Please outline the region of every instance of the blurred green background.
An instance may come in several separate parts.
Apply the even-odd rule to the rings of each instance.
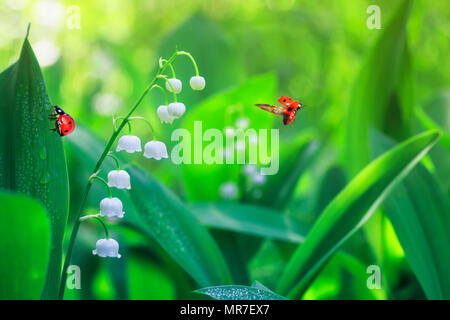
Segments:
[[[168,160],[156,161],[133,155],[122,156],[125,166],[139,165],[179,197],[206,226],[219,225],[210,229],[230,269],[235,284],[249,285],[256,279],[273,290],[297,244],[273,236],[265,238],[263,230],[238,233],[220,229],[220,222],[208,222],[208,207],[197,202],[221,200],[220,188],[227,182],[236,183],[240,198],[226,203],[241,202],[295,219],[306,233],[329,202],[377,152],[370,145],[369,132],[390,137],[390,143],[403,140],[426,129],[439,128],[447,133],[422,162],[421,168],[432,174],[433,188],[440,188],[447,209],[450,192],[450,175],[448,135],[450,126],[450,2],[415,0],[403,22],[388,24],[404,1],[382,1],[224,0],[96,1],[4,0],[0,5],[0,69],[4,69],[17,59],[27,24],[31,22],[30,42],[43,71],[51,103],[59,105],[76,119],[77,130],[64,140],[71,188],[70,214],[76,209],[83,188],[95,160],[82,155],[89,147],[101,147],[112,133],[112,115],[126,114],[154,75],[159,57],[169,57],[177,47],[194,55],[207,88],[200,92],[189,90],[188,82],[194,71],[188,60],[181,57],[172,65],[185,86],[178,99],[187,105],[186,116],[170,125],[161,124],[155,110],[164,101],[159,92],[149,94],[136,113],[150,120],[169,151],[176,144],[170,141],[170,133],[181,126],[191,130],[194,120],[203,120],[205,128],[236,127],[238,119],[247,118],[252,128],[280,128],[280,172],[259,186],[246,182],[240,166],[175,165]],[[119,261],[100,259],[90,253],[102,231],[96,224],[82,224],[72,262],[82,269],[82,290],[66,290],[66,299],[159,299],[200,298],[191,291],[201,287],[171,257],[153,238],[129,222],[112,226],[126,258]],[[353,235],[316,278],[303,297],[307,299],[418,299],[427,297],[407,259],[384,207],[380,208],[364,227]],[[282,127],[281,120],[254,107],[253,103],[274,103],[280,95],[289,95],[307,105],[292,125]],[[382,271],[382,289],[369,290],[366,285],[368,265],[379,265]],[[381,30],[366,27],[368,5],[377,4],[381,10]],[[96,185],[90,195],[88,211],[94,212],[105,190]],[[145,142],[151,137],[145,125],[135,124],[132,131]],[[227,210],[244,216],[252,212],[243,208]],[[86,135],[99,139],[89,146]],[[383,34],[393,38],[380,43]],[[80,28],[74,26],[79,11]],[[124,200],[125,213],[131,209]]]

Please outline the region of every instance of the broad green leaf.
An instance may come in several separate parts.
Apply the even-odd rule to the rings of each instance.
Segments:
[[[302,242],[309,229],[291,216],[283,215],[280,212],[252,205],[229,203],[198,203],[191,206],[192,211],[202,224],[209,227],[227,230],[241,233],[291,242],[298,243]]]
[[[255,282],[253,286],[230,285],[224,286],[209,287],[196,290],[195,292],[203,294],[209,296],[214,299],[219,300],[286,300],[286,298],[279,295],[269,290],[259,283]]]
[[[183,127],[191,133],[191,153],[192,165],[183,165],[184,183],[188,199],[200,201],[217,200],[219,196],[219,189],[221,184],[228,181],[238,182],[242,166],[234,164],[194,164],[194,155],[196,148],[200,149],[198,143],[194,145],[194,140],[198,141],[203,138],[193,130],[195,121],[201,121],[203,135],[207,129],[217,129],[222,130],[226,127],[236,128],[236,121],[241,118],[247,118],[249,122],[249,128],[255,129],[257,134],[259,129],[268,129],[268,138],[270,142],[270,131],[274,119],[272,115],[254,106],[255,103],[274,100],[276,86],[276,80],[273,74],[269,74],[252,78],[244,83],[225,92],[208,98],[198,105],[184,117]],[[203,148],[210,144],[210,140],[203,142]],[[247,146],[249,143],[246,138]]]
[[[48,119],[48,115],[52,113],[52,105],[47,94],[45,83],[38,63],[29,42],[26,38],[18,61],[0,74],[0,149],[0,188],[7,189],[29,195],[40,200],[46,209],[51,228],[51,254],[49,262],[46,284],[42,293],[42,298],[56,299],[61,271],[62,251],[62,242],[67,216],[69,198],[66,162],[61,137],[50,129],[56,124]]]
[[[277,174],[268,176],[261,197],[261,205],[279,210],[283,210],[289,203],[293,195],[299,179],[305,170],[314,158],[318,150],[318,142],[313,140],[314,131],[305,131],[288,143],[280,143],[280,166]]]
[[[430,131],[413,137],[385,153],[367,166],[340,192],[326,208],[312,228],[310,232],[291,258],[281,278],[277,292],[290,298],[299,297],[304,291],[306,285],[310,282],[331,256],[351,235],[363,225],[396,184],[409,172],[437,141],[440,135],[437,131]]]
[[[450,196],[450,161],[448,161],[450,154],[450,90],[448,89],[437,93],[430,98],[423,108],[416,108],[416,115],[418,120],[418,124],[416,130],[419,132],[425,130],[437,129],[442,131],[443,135],[436,147],[431,150],[429,155],[432,160],[435,170],[436,177],[444,187],[447,194]]]
[[[50,230],[46,212],[42,205],[37,201],[26,196],[2,191],[0,194],[0,201],[1,205],[0,214],[0,253],[1,257],[0,262],[0,300],[11,299],[39,299],[44,283],[50,252]]]
[[[448,199],[434,176],[429,173],[422,164],[418,164],[404,180],[386,199],[383,206],[388,217],[392,223],[396,234],[404,251],[406,258],[429,299],[450,299],[450,249],[450,205]],[[377,156],[395,144],[390,140],[374,130],[371,138],[373,154]]]
[[[343,169],[339,167],[333,167],[328,169],[323,178],[320,184],[318,192],[318,197],[315,205],[314,210],[317,214],[323,211],[323,210],[339,192],[343,189],[346,184],[346,175]]]
[[[380,36],[368,56],[355,82],[351,96],[347,116],[346,145],[346,164],[352,177],[369,162],[368,133],[369,124],[388,129],[390,123],[395,122],[397,127],[405,130],[410,126],[411,109],[414,104],[404,105],[408,101],[401,93],[406,93],[410,83],[408,79],[410,75],[406,45],[406,26],[412,1],[404,0],[399,6],[389,21],[382,28]]]
[[[121,154],[115,154],[120,158],[124,169],[130,173],[132,187],[131,191],[113,190],[114,195],[122,200],[124,207],[125,215],[121,222],[127,224],[149,236],[159,243],[178,264],[202,286],[229,283],[231,279],[227,266],[220,251],[212,237],[180,200],[179,198],[149,174],[142,169],[134,166],[126,166]],[[77,135],[70,136],[70,153],[86,166],[88,162],[92,168],[103,149],[102,144],[91,133],[79,126]],[[103,163],[101,176],[106,176],[108,171],[115,169],[112,161]],[[101,197],[97,199],[92,199],[97,207]]]

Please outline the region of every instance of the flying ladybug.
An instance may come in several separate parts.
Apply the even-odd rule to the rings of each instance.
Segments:
[[[53,112],[49,117],[50,120],[55,120],[55,128],[49,130],[51,130],[56,132],[61,136],[65,136],[73,132],[73,131],[75,127],[75,122],[73,118],[62,109],[58,106],[53,106],[54,110],[54,114]]]
[[[280,107],[268,104],[254,104],[258,107],[273,114],[279,115],[283,115],[283,121],[284,125],[288,125],[295,119],[297,111],[302,108],[303,105],[298,101],[295,101],[291,98],[287,96],[283,96],[278,99],[279,103],[283,105],[283,107]]]

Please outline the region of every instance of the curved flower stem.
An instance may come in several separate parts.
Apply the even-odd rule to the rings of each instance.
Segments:
[[[153,140],[155,140],[155,136],[153,127],[150,121],[149,121],[143,117],[131,117],[130,116],[129,121],[132,120],[141,120],[147,123],[147,124],[151,130]]]
[[[94,219],[98,221],[99,221],[103,228],[105,232],[105,235],[106,239],[109,239],[109,232],[105,224],[102,219],[98,218],[99,214],[94,214],[96,215],[90,215],[84,216],[80,218],[79,219],[80,223],[81,222],[85,221],[89,219]]]
[[[130,110],[118,127],[111,136],[104,150],[96,164],[93,170],[93,173],[97,173],[119,134],[125,125],[128,119],[134,112],[141,103],[154,84],[155,84],[166,67],[177,57],[177,53],[174,53],[161,68],[160,67],[157,73],[135,104]],[[92,185],[92,181],[88,181],[87,185],[83,194],[79,209],[74,223],[68,245],[63,267],[58,298],[63,300],[66,284],[67,274],[67,270],[69,266],[75,241],[77,236],[80,224],[79,218],[86,204],[89,193]]]
[[[159,88],[162,92],[164,96],[165,100],[165,104],[167,107],[168,103],[168,99],[166,91],[160,86],[156,84],[155,85],[154,84],[150,90],[154,88]]]
[[[171,63],[168,64],[168,65],[171,70],[172,76],[172,78],[176,78],[175,70],[174,69]],[[163,64],[163,63],[167,62],[167,60],[162,58],[162,56],[159,61],[160,68]]]
[[[199,76],[199,72],[198,67],[195,60],[192,55],[188,52],[182,51],[177,51],[176,55],[184,55],[189,57],[194,66],[195,70],[196,76]]]
[[[116,167],[116,168],[119,172],[120,168],[120,164],[119,160],[116,156],[109,152],[108,153],[106,156],[111,158],[115,161]]]
[[[116,121],[122,119],[126,118],[124,116],[120,116],[116,118],[113,117],[113,126],[115,131],[117,131]],[[130,122],[127,121],[128,126],[129,130],[129,134],[131,134],[131,126]],[[124,119],[123,121],[125,121]]]
[[[112,198],[112,193],[111,189],[106,181],[106,180],[101,177],[97,175],[92,175],[90,179],[97,179],[103,183],[106,187],[108,191],[109,197],[110,198]]]
[[[165,81],[170,87],[172,89],[173,97],[174,102],[177,102],[177,96],[175,92],[174,88],[172,84],[167,78],[167,76],[163,75],[158,75],[157,78],[162,79],[166,80]]]

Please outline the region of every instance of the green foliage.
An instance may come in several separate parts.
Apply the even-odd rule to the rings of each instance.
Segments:
[[[188,83],[195,70],[186,57],[177,58],[173,65],[184,86],[178,99],[186,104],[186,114],[171,125],[160,123],[155,109],[164,102],[162,92],[148,94],[135,114],[151,121],[158,139],[166,144],[170,155],[176,143],[171,134],[180,127],[188,130],[193,138],[193,121],[202,121],[203,133],[208,129],[236,128],[238,119],[247,118],[252,129],[279,129],[279,172],[260,185],[252,184],[242,165],[176,164],[169,160],[154,161],[135,154],[118,153],[122,168],[130,172],[132,190],[111,190],[123,202],[125,217],[118,223],[107,221],[111,236],[119,242],[122,259],[102,259],[91,254],[103,230],[95,221],[82,222],[70,263],[81,267],[81,290],[66,290],[65,299],[175,299],[210,298],[257,299],[288,298],[321,299],[450,299],[449,277],[450,111],[449,2],[420,0],[315,2],[306,0],[205,2],[201,0],[116,1],[106,8],[101,2],[77,0],[81,15],[81,29],[68,28],[67,3],[58,1],[54,10],[42,10],[42,1],[25,1],[21,10],[12,0],[0,5],[0,68],[6,68],[0,75],[0,167],[1,237],[0,289],[2,298],[56,298],[62,258],[61,251],[69,198],[65,157],[67,153],[70,182],[70,215],[65,237],[67,241],[88,179],[112,131],[110,117],[124,115],[153,76],[160,56],[167,58],[176,49],[192,52],[207,83],[204,91],[192,91]],[[255,102],[276,104],[277,97],[288,94],[306,105],[291,125],[283,126],[280,118],[254,107]],[[46,119],[51,110],[50,99],[76,118],[77,127],[72,135],[62,138],[49,130],[55,123]],[[95,181],[82,214],[98,213],[99,201],[108,195],[103,185]],[[380,265],[382,290],[371,290],[366,286],[368,265]],[[240,196],[232,201],[220,200],[219,187],[226,182],[236,183]],[[367,29],[368,5],[380,6],[381,29]],[[21,43],[20,31],[31,20],[34,30],[24,43],[18,60],[8,68]],[[133,121],[132,132],[144,142],[151,137],[145,124]],[[98,174],[103,177],[115,166],[108,157]],[[420,156],[437,140],[437,130],[443,136],[413,169]],[[57,60],[49,66],[44,62],[53,56]],[[31,45],[42,67],[45,83]],[[432,132],[406,140],[428,129]],[[273,292],[254,280],[279,290]],[[390,150],[398,141],[409,141]],[[385,152],[381,159],[370,161]]]
[[[412,2],[408,0],[404,0],[384,28],[378,40],[367,57],[357,78],[351,95],[347,117],[346,144],[346,165],[353,176],[369,161],[368,136],[368,129],[371,124],[388,131],[399,138],[407,136],[413,113],[411,109],[414,106],[409,99],[411,92],[407,87],[410,83],[409,56],[406,41],[406,26]]]
[[[181,201],[169,190],[162,185],[154,178],[140,168],[131,166],[125,169],[130,173],[132,187],[131,191],[114,190],[123,202],[126,214],[123,221],[155,240],[171,255],[173,259],[201,285],[210,285],[226,283],[231,281],[228,269],[213,239]],[[72,135],[69,140],[72,149],[76,151],[72,154],[83,167],[91,168],[102,150],[102,144],[85,129],[79,126],[77,135]],[[113,162],[103,165],[104,172],[115,169]],[[99,195],[93,202],[97,207],[100,200],[106,196],[103,191],[103,196]]]
[[[49,121],[48,116],[53,112],[39,65],[27,39],[25,39],[20,56],[18,61],[0,74],[0,111],[2,115],[0,119],[0,188],[6,189],[29,195],[40,200],[45,207],[51,225],[51,254],[49,262],[46,284],[41,297],[55,299],[57,293],[60,273],[62,254],[62,241],[66,221],[69,199],[67,169],[61,139],[58,134],[49,130],[54,127],[54,121]]]
[[[450,299],[450,276],[448,272],[450,265],[450,258],[448,254],[450,250],[450,204],[441,187],[434,176],[426,170],[422,164],[418,164],[404,180],[385,201],[384,206],[387,215],[392,223],[404,251],[405,256],[429,299]],[[373,130],[372,141],[373,154],[377,156],[395,144],[389,139]]]
[[[199,203],[192,206],[192,210],[201,223],[209,227],[228,230],[245,234],[297,243],[302,242],[309,229],[309,228],[293,217],[282,215],[276,211],[257,206],[231,203]]]
[[[352,234],[366,221],[397,182],[403,178],[435,143],[439,137],[439,133],[431,131],[412,138],[382,155],[361,171],[327,207],[313,227],[304,242],[293,255],[280,281],[278,292],[292,298],[297,297],[305,290],[306,286],[322,267],[329,258],[339,247]]]
[[[0,299],[39,299],[43,287],[50,254],[50,228],[46,215],[46,211],[40,203],[26,196],[7,192],[0,192],[0,202],[2,205],[0,211],[0,234],[2,237],[0,248],[0,253],[2,257],[0,261],[0,275],[1,279],[0,290]]]

